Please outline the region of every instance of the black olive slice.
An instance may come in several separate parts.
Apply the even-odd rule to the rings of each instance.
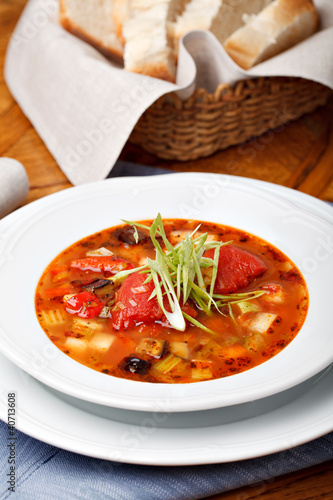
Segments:
[[[149,241],[149,237],[141,231],[137,229],[138,238],[138,242],[136,242],[134,235],[134,229],[131,225],[120,230],[117,235],[118,239],[122,242],[130,245],[134,245],[138,243],[145,242]]]
[[[121,363],[121,368],[126,371],[127,371],[141,375],[145,375],[148,371],[151,365],[152,364],[148,361],[144,360],[134,356],[131,356],[124,358],[122,362]]]
[[[86,291],[93,292],[97,289],[99,289],[108,285],[110,285],[110,280],[98,279],[94,281],[82,286]]]

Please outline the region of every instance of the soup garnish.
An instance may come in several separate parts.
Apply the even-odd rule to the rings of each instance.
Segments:
[[[308,295],[304,280],[299,270],[282,252],[263,240],[243,231],[213,223],[181,220],[162,220],[160,213],[154,221],[132,222],[104,230],[81,240],[62,252],[47,268],[40,279],[36,293],[36,311],[40,324],[52,342],[65,353],[77,361],[100,372],[118,377],[149,382],[172,383],[186,383],[219,378],[239,373],[254,367],[274,356],[293,340],[304,322],[308,307]]]

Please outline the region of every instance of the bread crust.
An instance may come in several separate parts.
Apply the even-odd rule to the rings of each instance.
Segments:
[[[123,25],[125,21],[129,18],[130,14],[130,0],[113,0],[112,16],[116,31],[116,34],[123,45],[125,45],[125,39],[123,35]]]
[[[174,42],[169,29],[179,10],[183,8],[187,0],[162,0],[158,1],[152,0],[133,0],[131,7],[133,10],[133,16],[124,23],[123,35],[126,40],[124,54],[124,64],[126,70],[151,76],[157,78],[172,82],[175,82],[176,66],[176,58],[174,48]]]
[[[232,34],[224,43],[224,47],[232,59],[241,67],[246,70],[278,54],[304,40],[316,31],[319,25],[319,20],[318,15],[312,0],[276,0],[257,15],[250,19],[249,23]]]
[[[259,63],[287,49],[311,35],[318,29],[319,19],[313,0],[274,0],[256,16],[252,13],[248,24],[236,30],[224,43],[224,47],[233,60],[241,67],[246,70]],[[165,53],[158,59],[157,52],[146,57],[127,58],[126,46],[123,31],[123,23],[131,23],[135,19],[129,19],[131,10],[130,0],[107,0],[111,3],[102,4],[107,8],[99,12],[98,22],[110,18],[104,14],[112,10],[111,23],[102,31],[90,30],[97,35],[89,33],[90,29],[84,29],[75,18],[76,9],[72,10],[67,0],[59,0],[60,11],[59,20],[64,29],[93,46],[106,57],[118,63],[125,63],[125,68],[130,71],[150,76],[175,83],[175,68],[177,60],[178,37],[174,17],[183,13],[187,3],[191,3],[194,0],[170,0],[170,18],[166,20],[166,32]],[[221,23],[221,14],[229,4],[227,0],[220,4],[221,0],[215,0],[210,4],[216,11],[216,19]],[[254,0],[246,5],[250,11],[257,13],[260,8],[270,0],[260,0]],[[151,23],[137,38],[131,46],[142,46],[146,38],[146,33],[151,30]],[[218,33],[214,33],[214,19],[212,19],[210,29],[218,38]],[[145,1],[141,0],[140,8],[145,13]],[[152,35],[153,49],[157,43],[156,37]],[[149,0],[147,5],[154,7],[154,0]],[[241,0],[241,11],[245,8],[245,1]],[[99,3],[91,3],[91,8],[99,7]],[[190,17],[191,29],[196,29]],[[196,14],[202,25],[204,19]],[[241,21],[241,14],[237,12],[239,19],[238,27]],[[154,23],[154,18],[148,16],[148,20]],[[83,26],[91,26],[82,21]],[[260,20],[252,23],[253,19]]]
[[[279,0],[278,7],[274,12],[275,16],[275,21],[278,23],[285,24],[293,21],[296,17],[301,15],[306,12],[312,12],[316,18],[316,26],[318,29],[319,22],[318,15],[316,9],[314,5],[313,0]]]
[[[91,35],[87,33],[68,16],[67,10],[65,4],[65,0],[59,0],[59,21],[65,30],[84,41],[93,46],[106,57],[110,59],[114,60],[118,63],[123,63],[123,48],[114,47],[109,46],[111,45],[104,44],[102,40],[97,39]]]
[[[171,83],[175,83],[175,79],[174,72],[168,68],[165,64],[161,63],[154,64],[152,63],[146,63],[142,65],[138,64],[130,69],[131,72],[142,74],[156,78],[162,79]]]

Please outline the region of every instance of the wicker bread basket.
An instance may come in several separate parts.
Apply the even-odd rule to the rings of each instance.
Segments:
[[[188,100],[183,101],[174,93],[164,96],[155,102],[141,117],[130,137],[130,141],[160,158],[171,160],[186,161],[208,156],[215,152],[244,142],[249,139],[281,126],[325,104],[332,93],[331,89],[317,83],[299,78],[265,77],[241,81],[233,87],[221,83],[212,95],[201,89],[197,90]]]

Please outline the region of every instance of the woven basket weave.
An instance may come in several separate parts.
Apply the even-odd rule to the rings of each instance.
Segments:
[[[162,97],[153,104],[141,117],[130,137],[130,141],[160,158],[181,161],[186,161],[208,156],[217,151],[235,145],[240,144],[249,139],[281,126],[325,104],[332,93],[331,89],[314,82],[297,78],[266,77],[241,81],[232,87],[226,84],[220,84],[212,95],[200,88],[188,100],[183,101],[174,93]]]

